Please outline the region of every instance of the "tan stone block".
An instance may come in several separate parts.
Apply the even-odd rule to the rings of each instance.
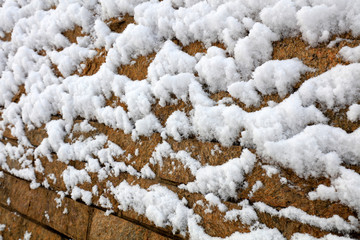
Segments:
[[[10,157],[6,157],[6,163],[10,169],[15,169],[19,170],[22,169],[21,163],[17,160],[19,159],[11,159]]]
[[[196,214],[200,215],[202,219],[199,224],[203,227],[206,233],[212,236],[217,236],[224,237],[228,236],[237,231],[242,232],[249,232],[249,226],[243,224],[239,221],[225,221],[224,219],[225,213],[219,211],[216,206],[209,207],[207,206],[208,202],[202,194],[194,193],[190,193],[184,190],[179,189],[175,186],[162,184],[167,188],[177,194],[178,194],[179,199],[185,198],[188,202],[187,206],[193,208]],[[155,224],[144,216],[145,215],[141,215],[130,209],[129,210],[120,212],[115,211],[117,215],[130,220],[140,222],[149,226],[156,228]],[[154,184],[157,182],[152,182],[148,180],[140,179],[135,179],[127,178],[126,180],[132,185],[138,184],[141,188],[146,189],[152,184]],[[224,203],[228,208],[229,210],[234,209],[240,209],[242,208],[235,203],[225,202]],[[116,210],[118,204],[114,198],[109,194],[108,196],[112,202],[115,209]],[[156,227],[159,229],[170,234],[171,234],[172,230],[173,229],[169,227],[165,228],[160,228]],[[202,200],[205,205],[206,206],[194,205],[198,200]],[[207,210],[208,208],[212,210],[212,212],[208,214]]]
[[[22,217],[18,214],[12,212],[4,208],[0,207],[0,224],[5,224],[6,226],[3,232],[0,232],[0,236],[4,239],[23,239],[25,232],[31,233],[31,239],[44,240],[49,239],[58,240],[62,240],[61,236],[35,223],[29,220]]]
[[[75,239],[86,239],[88,223],[89,223],[89,216],[92,209],[88,206],[84,204],[80,203],[69,198],[64,198],[63,202],[62,207],[57,208],[54,199],[56,196],[54,192],[49,198],[49,207],[48,209],[49,221],[45,220],[48,225],[61,232]],[[64,209],[67,208],[67,213],[64,214]]]
[[[161,231],[171,235],[172,233],[172,228],[168,227],[164,228],[158,227],[144,215],[140,215],[132,209],[128,209],[127,211],[123,211],[118,208],[119,204],[114,197],[110,192],[105,192],[106,186],[105,182],[97,183],[99,187],[99,194],[103,193],[103,195],[109,199],[113,206],[114,214],[119,217],[132,221],[139,222],[150,227],[159,229]],[[147,189],[152,185],[159,184],[159,179],[145,179],[137,178],[128,174],[124,174],[117,178],[111,176],[108,180],[113,183],[115,187],[123,181],[127,181],[131,185],[139,185],[143,189]],[[177,189],[175,186],[163,185],[172,190]],[[95,205],[102,207],[96,202],[94,202]]]
[[[1,185],[0,183],[0,193],[1,191],[0,197],[0,202],[5,205],[9,206],[22,213],[26,213],[30,204],[33,192],[30,192],[29,184],[26,182],[7,174],[4,174],[4,177],[0,180],[3,180]]]
[[[50,197],[51,193],[42,188],[31,190],[30,188],[25,194],[31,195],[30,196],[30,201],[28,205],[27,211],[25,211],[22,213],[32,218],[47,225],[48,225],[47,219],[45,215],[48,212],[49,208],[49,201],[51,201]],[[21,198],[20,197],[18,201],[21,205]]]
[[[204,230],[208,235],[215,237],[220,237],[224,238],[231,235],[235,232],[249,232],[250,230],[249,225],[243,224],[240,220],[236,221],[225,221],[225,212],[220,211],[217,206],[210,206],[203,194],[197,193],[190,193],[184,190],[180,190],[176,191],[174,186],[171,190],[177,192],[180,199],[185,198],[188,202],[187,206],[194,210],[194,213],[199,215],[202,219],[199,224]],[[225,201],[221,201],[227,208],[227,210],[239,209],[243,208],[234,203],[229,202]],[[202,201],[202,205],[200,202],[197,201]]]
[[[45,176],[51,188],[58,190],[65,191],[67,190],[63,181],[63,179],[61,175],[66,168],[68,168],[66,164],[57,160],[57,156],[53,154],[52,157],[52,161],[48,161],[50,160],[45,157],[40,158],[42,166],[43,166],[44,170],[43,174],[36,174],[37,180],[38,182],[42,182],[45,180]],[[56,177],[56,182],[55,182],[47,177],[51,174],[54,174],[55,179]]]
[[[309,234],[314,237],[319,238],[320,238],[328,234],[329,234],[329,232],[320,230],[319,228],[312,226],[300,223],[286,218],[273,216],[267,213],[258,212],[259,221],[264,224],[270,228],[276,228],[286,237],[284,238],[290,239],[293,234],[296,233],[305,233]]]
[[[121,130],[115,130],[102,124],[94,122],[90,122],[98,131],[108,136],[108,140],[112,141],[119,146],[125,151],[123,155],[116,159],[117,161],[121,161],[128,165],[130,164],[138,171],[140,171],[142,167],[146,165],[149,161],[156,146],[161,142],[161,136],[157,133],[149,137],[140,137],[140,139],[134,142],[131,137],[131,134],[126,134]],[[128,157],[130,153],[131,157],[129,159]]]
[[[44,129],[45,126],[43,125],[42,127],[31,130],[27,130],[25,134],[26,134],[26,136],[32,145],[37,146],[39,146],[41,143],[43,139],[48,137],[46,129]]]
[[[195,180],[195,178],[192,174],[190,170],[183,165],[179,160],[170,158],[165,158],[167,159],[163,159],[163,163],[162,167],[158,166],[157,171],[157,175],[159,178],[173,182],[177,184],[181,184],[182,183],[187,184],[187,183]]]
[[[275,208],[285,208],[291,206],[301,209],[311,215],[315,215],[320,217],[329,218],[334,215],[338,215],[346,220],[351,215],[356,217],[356,213],[348,207],[339,203],[327,201],[317,200],[312,201],[308,197],[308,192],[315,190],[320,184],[329,185],[331,180],[324,178],[320,178],[316,179],[312,178],[305,179],[298,177],[295,173],[288,169],[279,168],[280,170],[279,174],[275,174],[270,177],[267,176],[264,169],[258,164],[254,168],[252,173],[247,176],[247,180],[249,184],[248,188],[240,192],[240,198],[247,198],[254,202],[262,202]],[[263,186],[254,193],[250,198],[248,194],[256,181],[262,181]],[[281,178],[286,179],[286,182],[281,183]]]
[[[143,240],[148,239],[164,240],[169,238],[163,236],[146,228],[112,215],[108,216],[105,216],[103,211],[95,209],[92,221],[89,239],[124,239],[128,240],[135,239]]]
[[[4,177],[0,177],[0,193],[1,191],[0,198],[0,203],[7,205],[6,204],[7,198],[8,198],[10,194],[10,190],[11,190],[8,185],[6,179],[7,181],[6,174],[4,174]]]
[[[225,163],[229,160],[234,158],[238,158],[241,156],[242,148],[241,146],[236,146],[224,147],[220,144],[216,142],[204,142],[199,140],[195,138],[182,140],[180,143],[170,138],[166,141],[168,141],[174,151],[177,152],[181,150],[184,150],[192,154],[191,156],[201,162],[202,165],[220,165]]]
[[[16,140],[17,142],[17,138],[12,135],[11,132],[10,128],[6,128],[3,133],[3,138],[7,138],[12,140]]]
[[[0,178],[0,203],[7,206],[7,198],[11,199],[10,207],[34,220],[50,227],[72,238],[79,239],[86,239],[87,228],[88,224],[90,207],[68,198],[64,198],[63,203],[63,208],[56,208],[57,203],[53,200],[59,196],[54,192],[41,187],[36,189],[30,189],[28,181],[18,179],[5,173],[4,178]],[[68,212],[67,214],[63,214],[64,209],[65,206]]]

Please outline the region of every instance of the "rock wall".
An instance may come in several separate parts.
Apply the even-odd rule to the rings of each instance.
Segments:
[[[106,136],[108,141],[98,148],[108,149],[109,141],[119,146],[124,152],[118,156],[114,156],[114,162],[123,163],[114,174],[103,178],[96,172],[88,171],[89,179],[77,179],[78,192],[69,192],[64,175],[69,166],[77,172],[90,167],[85,161],[74,159],[67,162],[60,161],[56,153],[52,152],[47,156],[35,156],[32,151],[25,157],[42,170],[35,171],[36,183],[17,177],[24,164],[17,156],[5,158],[8,168],[1,168],[0,183],[0,224],[5,224],[4,228],[0,227],[0,236],[6,239],[66,239],[187,239],[190,235],[174,229],[168,224],[160,224],[133,207],[118,208],[117,195],[110,191],[111,186],[117,186],[124,181],[133,186],[137,186],[151,193],[151,186],[157,185],[171,190],[178,198],[183,200],[185,206],[201,217],[198,224],[208,236],[225,238],[237,232],[247,233],[254,229],[253,221],[257,221],[257,227],[275,228],[287,239],[295,238],[297,233],[308,234],[316,238],[328,236],[345,236],[355,239],[360,239],[359,228],[340,229],[332,226],[339,215],[345,221],[352,218],[358,219],[357,212],[338,201],[309,200],[308,194],[322,184],[330,187],[331,178],[298,177],[291,169],[280,166],[270,167],[267,160],[257,155],[256,148],[247,148],[257,158],[252,170],[244,173],[244,184],[236,187],[236,196],[223,200],[218,204],[214,204],[211,196],[186,190],[182,186],[198,179],[184,158],[198,160],[202,166],[220,166],[232,159],[240,157],[244,149],[237,141],[232,146],[223,146],[217,141],[203,141],[193,136],[177,141],[170,137],[166,140],[173,153],[162,157],[163,164],[155,164],[151,166],[152,177],[147,177],[145,171],[158,145],[164,142],[159,132],[134,139],[131,134],[108,126],[95,120],[88,120],[78,117],[73,124],[88,123],[91,127],[88,132],[73,128],[63,139],[65,143],[73,143],[79,140],[90,139],[89,144],[94,144],[98,136]],[[273,59],[283,60],[297,57],[306,65],[317,70],[302,74],[301,81],[293,88],[294,93],[309,78],[320,75],[338,64],[350,64],[338,57],[338,51],[344,46],[358,46],[360,39],[347,34],[340,36],[333,36],[332,40],[342,37],[333,47],[328,47],[327,42],[311,48],[300,36],[280,40],[273,43]],[[148,67],[156,56],[155,52],[144,56],[138,56],[128,65],[123,65],[118,68],[118,73],[134,80],[146,79]],[[318,108],[329,120],[328,125],[340,128],[350,133],[358,129],[360,122],[348,120],[346,114],[348,107],[329,111],[318,104]],[[289,96],[281,97],[277,94],[263,95],[259,106],[248,107],[225,91],[220,91],[215,93],[208,92],[211,99],[218,101],[228,98],[247,112],[254,112],[267,106],[271,102],[280,103]],[[192,105],[180,100],[162,107],[158,102],[151,105],[151,110],[163,126],[172,113],[178,110],[188,113],[192,110]],[[97,72],[106,59],[108,52],[104,49],[96,49],[96,55],[82,63],[82,70],[75,70],[71,75],[90,76]],[[45,125],[25,129],[25,134],[32,145],[26,150],[38,148],[49,135]],[[181,50],[193,56],[197,53],[205,53],[210,46],[197,41],[184,46],[176,39],[172,40]],[[109,19],[107,23],[111,31],[120,33],[134,20],[129,14],[121,18]],[[20,140],[14,136],[10,125],[5,127],[1,141],[5,145],[18,146]],[[77,37],[86,35],[78,25],[62,34],[73,43],[77,43]],[[114,108],[120,105],[126,112],[128,107],[117,96],[106,96],[106,105]],[[310,220],[296,216],[286,215],[284,210],[292,207],[302,210]],[[226,213],[231,210],[246,210],[249,205],[254,212],[243,212],[232,219],[226,218]],[[11,102],[17,103],[22,96],[27,94],[24,85],[20,85]],[[360,174],[360,166],[343,163],[345,167]],[[256,215],[251,221],[241,221],[241,214]],[[329,228],[311,219],[327,219]],[[59,77],[63,77],[57,66],[53,64],[53,72]],[[260,202],[270,207],[271,211],[258,207]],[[8,33],[1,41],[11,41],[11,33]],[[62,119],[61,114],[51,116],[52,120]],[[220,43],[211,44],[220,48],[226,48]],[[85,196],[92,192],[91,201]],[[47,53],[39,51],[39,56]],[[107,164],[99,162],[103,168]]]

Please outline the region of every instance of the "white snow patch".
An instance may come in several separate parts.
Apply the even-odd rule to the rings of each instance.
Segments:
[[[302,210],[292,206],[279,210],[279,211],[261,202],[254,203],[254,207],[261,212],[265,212],[270,214],[274,216],[283,217],[300,222],[304,224],[308,224],[313,226],[318,227],[323,230],[330,231],[334,231],[334,230],[346,232],[358,231],[359,223],[349,222],[346,221],[337,215],[335,215],[329,218],[323,218],[308,214]]]
[[[354,122],[360,119],[360,104],[352,104],[349,108],[348,112],[346,113],[349,120]]]
[[[205,194],[212,193],[224,200],[226,200],[231,197],[233,198],[237,198],[237,191],[239,187],[243,182],[245,178],[245,174],[249,174],[252,170],[255,163],[256,159],[255,155],[250,152],[249,150],[245,149],[239,158],[232,159],[222,165],[216,166],[206,166],[199,169],[195,174],[196,180],[185,185],[181,185],[180,187],[189,191],[190,192],[199,192]]]

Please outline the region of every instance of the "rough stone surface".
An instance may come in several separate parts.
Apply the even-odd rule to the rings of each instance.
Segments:
[[[51,239],[55,240],[59,240],[63,239],[62,236],[55,233],[23,217],[16,213],[10,211],[0,206],[0,224],[6,224],[4,231],[0,232],[0,236],[4,239],[22,239],[26,233],[31,233],[31,239],[44,240]]]
[[[95,209],[92,221],[91,226],[90,234],[88,239],[92,240],[101,239],[127,239],[132,240],[139,239],[153,239],[163,240],[170,239],[159,234],[140,226],[120,218],[112,215],[108,216],[105,216],[103,211]]]
[[[43,188],[39,188],[32,190],[29,187],[29,183],[23,180],[18,179],[10,175],[6,174],[3,178],[0,178],[0,204],[10,207],[20,213],[27,216],[33,220],[48,226],[62,233],[67,236],[77,239],[86,239],[87,228],[89,217],[89,208],[85,205],[67,198],[64,199],[63,207],[57,207],[54,199],[59,196],[54,192]],[[68,208],[68,213],[63,215],[64,208]],[[8,199],[10,199],[10,204],[8,204]]]
[[[32,239],[59,239],[63,236],[76,239],[183,239],[179,234],[173,235],[171,227],[159,228],[150,220],[131,209],[126,211],[120,210],[114,197],[108,190],[108,181],[115,186],[124,181],[145,189],[156,184],[166,187],[178,195],[179,199],[187,199],[187,206],[202,218],[199,224],[209,236],[226,237],[235,232],[249,232],[251,227],[239,221],[224,221],[224,214],[215,206],[211,206],[202,194],[189,192],[179,188],[180,184],[187,183],[195,180],[195,176],[178,160],[169,157],[164,159],[163,167],[150,165],[156,176],[154,179],[146,179],[123,172],[100,181],[96,173],[89,173],[92,183],[77,184],[81,189],[89,191],[96,185],[99,193],[93,196],[91,205],[87,206],[82,200],[72,200],[69,191],[63,200],[56,202],[60,195],[57,191],[67,191],[61,174],[69,165],[79,170],[86,168],[86,163],[73,158],[68,165],[59,161],[55,153],[51,154],[52,159],[38,157],[45,171],[36,172],[36,181],[48,186],[30,190],[30,183],[6,173],[0,180],[0,223],[6,224],[6,230],[1,233],[5,239],[22,239],[26,231],[31,232]],[[353,216],[358,217],[354,211],[338,202],[315,200],[309,200],[308,194],[322,184],[329,186],[331,180],[326,178],[310,179],[299,178],[289,169],[279,168],[279,173],[269,177],[261,166],[266,164],[265,159],[259,159],[251,174],[246,176],[246,184],[237,189],[237,198],[221,201],[229,210],[242,208],[237,204],[247,198],[250,205],[256,202],[262,202],[278,210],[292,206],[300,209],[311,215],[326,218],[338,215],[344,219]],[[316,69],[303,75],[300,82],[294,87],[294,92],[308,79],[322,73],[339,64],[349,64],[336,55],[343,46],[357,46],[360,42],[359,38],[348,41],[340,41],[334,48],[328,48],[325,43],[310,48],[299,36],[282,40],[273,43],[274,52],[271,58],[282,60],[297,57],[307,65]],[[138,171],[149,163],[156,146],[162,141],[160,134],[155,133],[148,137],[141,137],[135,142],[130,135],[120,130],[111,128],[95,121],[88,121],[96,129],[89,132],[72,132],[71,136],[66,136],[64,141],[68,143],[102,134],[125,151],[124,155],[117,157],[114,161],[123,162]],[[203,165],[217,166],[225,163],[230,159],[240,157],[243,148],[236,142],[233,146],[224,147],[215,141],[203,142],[191,136],[179,142],[171,138],[165,139],[171,146],[174,152],[185,150]],[[306,233],[319,238],[329,233],[316,227],[283,217],[278,217],[257,211],[259,222],[270,228],[276,227],[288,240],[295,232]],[[145,56],[137,56],[129,65],[121,66],[117,69],[118,73],[134,80],[146,79],[148,67],[157,54],[152,53]],[[350,133],[359,128],[360,121],[352,122],[347,119],[346,114],[348,107],[335,111],[323,109],[319,104],[318,107],[329,120],[329,125],[341,128]],[[189,102],[180,101],[161,107],[157,101],[152,106],[152,111],[159,121],[164,126],[169,116],[175,111],[180,110],[190,116],[193,108]],[[247,107],[237,99],[232,98],[228,92],[220,91],[209,95],[215,102],[228,97],[245,111],[253,112],[267,106],[269,101],[280,102],[289,96],[281,97],[277,94],[262,96],[262,101],[259,107]],[[81,76],[96,74],[106,59],[107,52],[105,48],[96,49],[97,54],[94,58],[83,61],[85,68],[76,70],[73,74]],[[132,16],[127,15],[105,20],[111,31],[121,33],[127,25],[136,22]],[[35,149],[48,136],[44,126],[29,130],[25,127],[26,136]],[[207,53],[207,46],[198,41],[184,46],[176,39],[171,39],[183,51],[193,56],[198,53]],[[78,25],[73,28],[63,32],[70,42],[76,44],[78,38],[86,35]],[[11,134],[11,126],[6,126],[0,140],[2,143],[17,146],[18,139]],[[113,206],[113,215],[105,216],[104,208],[98,201],[101,195],[109,198]],[[114,95],[106,98],[106,105],[113,107],[121,106],[127,112],[127,105]],[[6,158],[6,162],[10,169],[22,169],[22,163],[16,159]],[[24,85],[20,85],[12,100],[16,104],[26,92]],[[259,181],[264,185],[256,191],[252,192],[253,186]],[[6,34],[0,41],[11,41],[11,32]],[[360,166],[343,165],[360,173]],[[54,63],[53,70],[56,76],[62,76]],[[359,233],[350,233],[351,238],[360,239]],[[213,43],[209,45],[225,48],[222,43]],[[341,38],[354,38],[348,34],[344,34]],[[46,56],[46,51],[39,51],[39,55]],[[74,123],[80,123],[84,120],[79,117]],[[35,158],[29,155],[28,159],[34,162]],[[51,119],[63,118],[58,114]],[[334,230],[331,234],[343,235]],[[18,215],[10,211],[16,211],[22,215]],[[255,149],[249,149],[255,154]]]

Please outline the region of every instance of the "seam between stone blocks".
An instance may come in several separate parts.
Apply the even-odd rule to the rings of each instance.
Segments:
[[[114,216],[120,219],[122,219],[140,227],[147,229],[162,236],[166,237],[170,239],[181,240],[182,238],[178,236],[174,235],[169,232],[163,231],[153,226],[148,225],[131,218],[126,217],[121,214],[121,216],[115,215]],[[16,212],[17,213],[24,218],[53,232],[59,235],[65,239],[71,239],[71,237],[63,233],[56,230],[49,226],[29,217],[26,215],[19,212],[11,207],[5,205],[0,202],[0,206],[12,212]],[[95,209],[98,209],[102,211],[106,210],[95,205],[87,206],[88,208],[88,215],[89,213],[86,232],[85,238],[86,240],[90,239],[91,228]],[[2,170],[5,174],[22,182],[31,183],[28,181],[13,175],[6,171]],[[47,191],[56,192],[53,190],[44,188],[43,186],[40,186],[40,188],[43,188]],[[83,202],[79,201],[74,201],[84,205],[85,205]],[[70,197],[65,196],[73,201]]]
[[[90,206],[88,212],[89,213],[88,222],[86,234],[86,238],[87,240],[90,239],[90,235],[92,224],[94,212],[94,208]]]
[[[9,206],[3,205],[5,204],[0,203],[0,207],[4,209],[13,213],[15,213],[21,217],[43,228],[53,233],[58,235],[63,239],[70,239],[70,237],[63,233],[58,231],[55,229],[34,219],[24,214]]]

